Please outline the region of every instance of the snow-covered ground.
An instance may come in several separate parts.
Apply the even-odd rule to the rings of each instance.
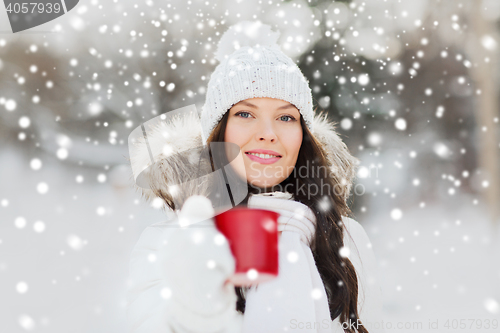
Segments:
[[[143,229],[148,225],[167,218],[163,213],[142,202],[138,194],[129,187],[116,187],[121,183],[113,176],[126,177],[122,169],[106,171],[107,180],[101,183],[97,180],[98,170],[84,172],[83,169],[62,167],[60,161],[41,156],[42,166],[38,171],[31,168],[29,159],[25,159],[12,148],[0,150],[0,277],[0,331],[11,333],[26,331],[60,333],[93,333],[126,332],[125,313],[127,279],[129,254]],[[376,211],[357,216],[357,220],[365,226],[379,263],[379,275],[384,298],[384,323],[387,332],[498,332],[500,329],[476,329],[477,325],[486,325],[486,318],[500,320],[500,274],[498,234],[495,238],[481,206],[472,204],[472,198],[457,196],[457,204],[452,207],[427,204],[425,208],[406,209],[399,220],[394,220],[388,211]],[[421,327],[397,328],[398,322],[408,325],[421,322]],[[48,184],[48,192],[41,194],[38,187],[41,182]],[[460,319],[465,319],[466,328],[460,329]],[[83,176],[83,183],[76,182],[77,175]],[[429,321],[438,326],[429,327]],[[445,326],[448,318],[449,328]]]

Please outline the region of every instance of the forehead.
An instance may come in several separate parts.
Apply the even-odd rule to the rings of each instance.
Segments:
[[[266,109],[271,108],[278,110],[284,110],[293,111],[295,110],[298,114],[298,109],[292,104],[286,101],[278,99],[270,98],[253,98],[251,99],[245,99],[233,105],[236,106],[243,106],[248,107],[253,109],[257,109],[266,108]]]

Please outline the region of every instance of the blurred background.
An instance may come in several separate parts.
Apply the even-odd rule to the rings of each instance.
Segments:
[[[113,1],[84,0],[64,16],[32,29],[12,34],[5,9],[0,9],[0,272],[0,332],[126,332],[125,315],[128,261],[131,250],[145,226],[169,219],[156,202],[146,203],[134,189],[127,148],[128,134],[140,124],[160,114],[194,103],[199,111],[204,102],[207,82],[217,63],[213,55],[222,32],[240,20],[260,20],[282,33],[278,41],[284,52],[295,60],[310,82],[317,111],[326,110],[352,153],[362,161],[350,203],[356,220],[363,225],[373,244],[383,296],[386,328],[407,332],[437,331],[428,324],[439,320],[439,329],[464,332],[495,331],[485,323],[500,319],[500,249],[499,242],[500,206],[499,65],[500,2],[496,0],[382,0],[336,1],[219,0]],[[458,325],[466,318],[466,327]]]

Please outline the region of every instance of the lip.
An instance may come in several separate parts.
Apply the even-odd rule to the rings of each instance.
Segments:
[[[258,149],[245,152],[245,154],[250,160],[263,164],[272,164],[278,161],[282,156],[276,152],[271,150]],[[256,153],[263,154],[276,155],[279,157],[264,159],[257,156],[248,154],[249,153]]]
[[[262,164],[272,164],[278,161],[281,157],[277,157],[273,158],[264,159],[254,155],[246,154],[245,154],[250,160],[261,163]]]
[[[270,150],[258,149],[254,149],[256,150],[253,150],[245,152],[246,153],[256,153],[263,154],[276,155],[280,157],[282,156],[282,155],[274,151]]]

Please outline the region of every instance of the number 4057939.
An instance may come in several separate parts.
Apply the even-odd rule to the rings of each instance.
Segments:
[[[473,329],[471,328],[480,329],[496,329],[499,327],[499,323],[497,319],[489,320],[491,319],[455,319],[451,320],[449,319],[444,323],[444,327],[448,329],[467,329],[465,328]]]
[[[54,13],[59,13],[62,9],[61,4],[57,2],[53,3],[47,2],[49,3],[43,3],[38,3],[9,3],[5,10],[9,13],[16,13],[14,14],[21,13],[25,14],[34,13],[40,13],[38,14],[47,13],[47,14]]]

